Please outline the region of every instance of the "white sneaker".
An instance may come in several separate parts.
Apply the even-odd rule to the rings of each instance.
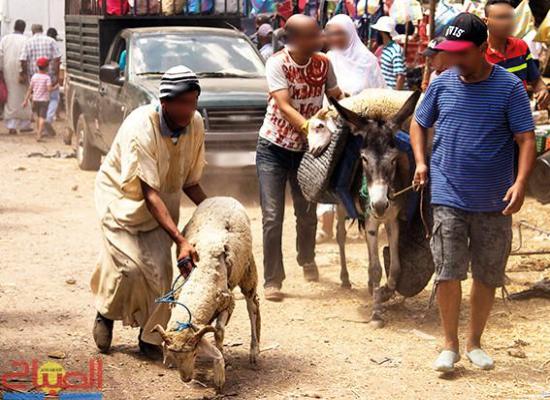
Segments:
[[[454,369],[454,364],[460,360],[460,355],[454,351],[448,350],[443,350],[439,355],[435,361],[433,365],[434,369],[439,372],[452,372]]]
[[[484,370],[490,370],[494,368],[494,361],[486,352],[479,348],[477,348],[469,352],[466,352],[466,356],[470,361],[473,364],[477,367]]]

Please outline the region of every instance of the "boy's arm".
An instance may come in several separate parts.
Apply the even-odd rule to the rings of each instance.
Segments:
[[[416,166],[413,182],[414,184],[422,186],[426,184],[428,176],[428,168],[426,162],[425,152],[428,129],[422,126],[413,118],[410,129],[410,140],[415,160]]]
[[[396,74],[396,85],[395,90],[403,90],[405,86],[406,71],[405,60],[404,55],[398,54],[394,57],[393,62],[394,70]]]
[[[413,180],[413,184],[422,186],[426,184],[428,179],[428,169],[426,157],[426,147],[429,130],[434,125],[437,120],[439,112],[438,108],[436,83],[429,85],[425,97],[421,101],[412,120],[410,128],[410,140],[416,164],[416,169]]]

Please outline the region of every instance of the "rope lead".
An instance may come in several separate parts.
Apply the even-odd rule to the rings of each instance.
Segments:
[[[177,325],[176,331],[181,331],[192,327],[192,314],[188,307],[184,304],[180,302],[175,299],[175,293],[179,291],[185,284],[188,280],[191,274],[184,278],[180,285],[176,287],[178,281],[184,276],[180,273],[173,283],[170,290],[165,294],[155,300],[155,303],[162,303],[180,305],[187,311],[188,315],[188,321],[186,322],[176,321]],[[191,262],[194,270],[195,266],[191,259],[186,258],[177,263],[179,267],[183,263],[187,263]]]

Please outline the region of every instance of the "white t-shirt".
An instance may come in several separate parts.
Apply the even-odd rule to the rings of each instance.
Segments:
[[[291,104],[304,118],[309,119],[322,107],[324,94],[328,90],[336,88],[337,84],[335,75],[328,57],[320,53],[314,54],[306,65],[300,65],[295,62],[285,48],[269,58],[266,64],[266,76],[270,94],[283,89],[288,89],[291,100]],[[295,151],[305,151],[307,142],[305,136],[288,122],[277,106],[275,100],[270,95],[264,121],[259,133],[260,137],[288,150]]]

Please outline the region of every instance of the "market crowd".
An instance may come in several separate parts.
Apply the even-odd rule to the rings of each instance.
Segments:
[[[533,120],[527,88],[531,87],[538,109],[548,108],[549,95],[528,44],[514,37],[514,8],[508,0],[487,0],[482,18],[472,13],[459,13],[450,20],[445,29],[422,50],[422,56],[429,59],[433,72],[421,87],[426,90],[410,125],[410,139],[415,161],[414,185],[429,188],[433,213],[431,250],[436,270],[436,290],[444,336],[444,346],[433,365],[438,372],[451,372],[461,356],[458,334],[462,284],[470,268],[473,278],[470,321],[464,355],[481,370],[494,368],[494,361],[483,348],[481,339],[493,304],[496,288],[502,286],[512,238],[511,216],[522,208],[527,181],[536,157]],[[153,357],[164,340],[149,328],[156,325],[167,326],[169,312],[153,302],[170,288],[172,274],[171,245],[176,244],[176,255],[181,274],[187,277],[199,256],[178,228],[180,199],[184,192],[197,206],[207,197],[200,184],[204,163],[204,124],[196,108],[201,91],[198,75],[182,64],[165,71],[160,81],[158,105],[148,104],[133,111],[122,124],[96,178],[95,201],[101,222],[102,250],[91,282],[97,312],[92,335],[101,352],[110,350],[114,320],[140,327],[139,346],[144,353]],[[415,88],[407,76],[407,55],[398,40],[398,25],[391,15],[381,15],[370,27],[376,37],[377,46],[372,53],[359,34],[354,20],[342,12],[329,20],[323,31],[315,18],[305,14],[294,14],[275,30],[270,17],[258,15],[253,39],[266,63],[266,77],[269,94],[267,108],[257,143],[256,164],[260,187],[263,235],[264,296],[267,301],[283,301],[285,273],[282,240],[286,186],[290,188],[296,219],[297,261],[307,282],[319,281],[319,271],[315,259],[315,246],[332,237],[333,206],[315,205],[306,200],[298,184],[297,170],[306,151],[318,156],[331,142],[330,130],[312,127],[314,116],[324,107],[327,96],[337,100],[371,89],[402,90]],[[25,99],[56,91],[56,52],[47,55],[29,50],[55,46],[36,31],[36,45],[26,44],[14,58],[24,61],[21,78],[37,73],[44,75],[50,62],[49,77],[34,75]],[[434,128],[432,154],[425,152]]]
[[[62,53],[57,41],[57,32],[55,28],[49,28],[45,34],[41,24],[32,24],[31,29],[32,36],[25,36],[26,24],[24,20],[15,20],[13,33],[5,35],[0,42],[0,82],[3,86],[5,97],[3,119],[9,134],[14,136],[18,132],[33,132],[32,121],[36,120],[36,141],[42,141],[44,136],[56,136],[52,123],[55,119],[60,99],[59,85],[62,80],[61,59]]]

